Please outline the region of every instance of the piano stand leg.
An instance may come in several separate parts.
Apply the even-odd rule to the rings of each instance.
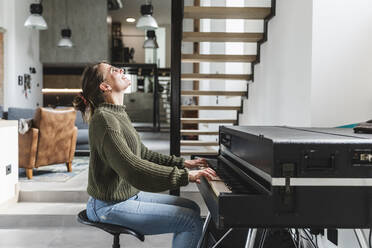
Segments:
[[[233,228],[230,228],[220,239],[216,242],[212,248],[217,248],[222,241],[233,231]]]
[[[209,229],[209,225],[214,223],[211,223],[211,216],[209,212],[208,213],[208,214],[204,224],[203,227],[202,235],[200,239],[197,247],[200,248],[207,248],[208,244]],[[230,233],[234,231],[234,229],[232,228],[228,229],[223,235],[212,247],[213,248],[218,248],[219,246]]]
[[[263,229],[261,236],[260,242],[258,247],[261,248],[265,247],[264,246],[264,245],[266,238],[268,229]]]
[[[267,236],[268,229],[260,229],[252,228],[248,230],[247,240],[246,241],[245,248],[263,248],[266,240]]]
[[[209,212],[208,213],[208,214],[204,224],[203,227],[202,235],[200,239],[197,247],[200,248],[205,248],[208,243],[208,228],[211,218],[211,216]]]
[[[360,229],[354,229],[354,232],[360,247],[361,248],[367,248],[369,247],[367,239],[364,234],[362,230]]]
[[[254,244],[256,239],[257,229],[255,228],[250,228],[248,231],[245,247],[246,248],[254,248]]]

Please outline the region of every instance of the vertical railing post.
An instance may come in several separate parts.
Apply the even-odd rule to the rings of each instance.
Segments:
[[[181,51],[182,33],[182,29],[184,1],[182,0],[172,0],[171,29],[171,105],[170,144],[170,155],[180,156],[180,138],[181,140],[180,131],[181,124],[180,105],[181,77]],[[179,189],[175,190],[171,190],[169,194],[178,195],[180,194]]]

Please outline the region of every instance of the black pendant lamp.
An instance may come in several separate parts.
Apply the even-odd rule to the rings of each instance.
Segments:
[[[73,44],[71,39],[71,35],[72,33],[70,28],[68,28],[67,22],[67,14],[68,10],[67,5],[67,0],[65,0],[65,24],[67,27],[61,30],[61,34],[62,38],[59,41],[57,45],[59,47],[65,48],[69,48],[73,47]]]
[[[147,33],[147,38],[144,43],[143,48],[149,48],[154,49],[159,48],[158,44],[156,40],[156,35],[154,30],[148,30]]]
[[[37,4],[31,4],[30,7],[30,11],[31,15],[27,18],[24,24],[25,27],[35,29],[42,30],[46,30],[48,27],[46,22],[42,16],[42,14],[41,16],[43,10],[42,5],[41,3]]]
[[[154,30],[158,28],[158,25],[156,20],[152,17],[153,11],[153,7],[150,1],[146,3],[147,4],[141,5],[141,16],[136,25],[137,28],[147,30]]]

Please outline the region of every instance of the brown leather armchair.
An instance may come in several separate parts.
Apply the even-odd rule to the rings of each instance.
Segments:
[[[72,168],[72,162],[74,155],[76,145],[77,129],[75,126],[76,111],[72,108],[60,109],[54,109],[38,108],[35,113],[33,120],[33,127],[24,134],[19,134],[19,168],[25,168],[28,179],[31,179],[33,174],[33,168],[54,164],[66,163],[68,172],[71,172]]]

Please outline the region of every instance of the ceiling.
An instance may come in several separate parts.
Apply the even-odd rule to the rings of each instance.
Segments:
[[[140,12],[140,6],[147,2],[144,0],[122,0],[123,8],[117,10],[109,11],[108,13],[112,18],[113,21],[118,21],[125,25],[130,24],[124,20],[129,17],[134,17],[137,21],[141,15]],[[153,16],[157,21],[159,26],[171,24],[171,0],[152,0],[153,10]]]

